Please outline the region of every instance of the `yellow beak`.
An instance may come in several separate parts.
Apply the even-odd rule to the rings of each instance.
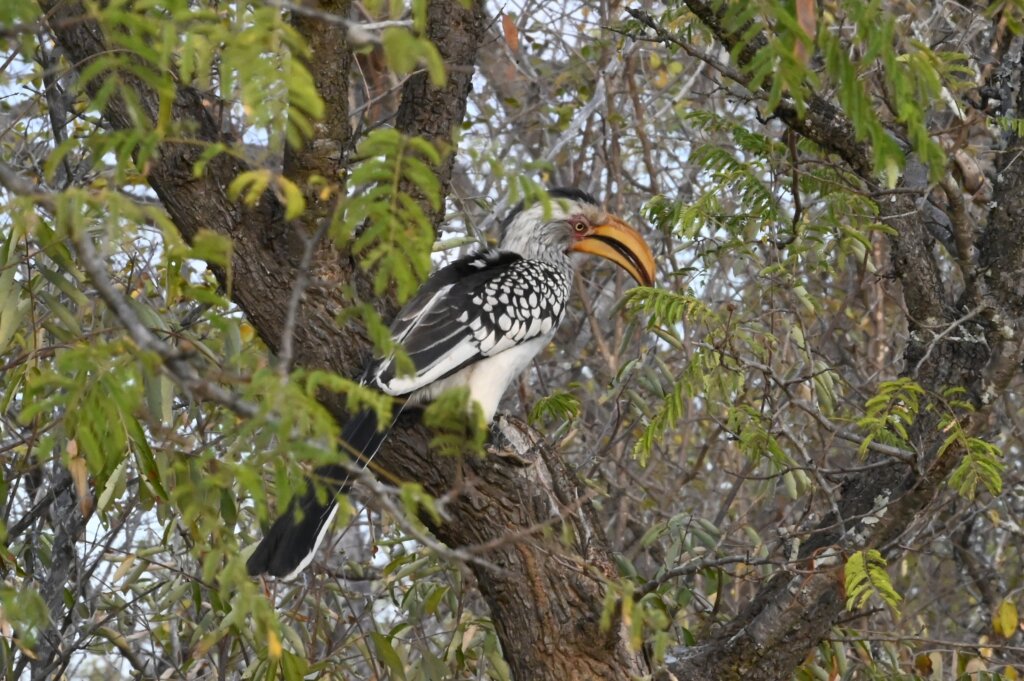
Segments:
[[[610,216],[605,224],[596,226],[591,233],[575,242],[570,250],[599,256],[617,264],[632,276],[640,285],[653,286],[656,268],[652,251],[641,235],[629,225],[617,217]]]

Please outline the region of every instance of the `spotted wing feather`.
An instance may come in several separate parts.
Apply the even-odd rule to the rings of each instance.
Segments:
[[[392,336],[404,349],[416,370],[410,375],[398,375],[394,357],[385,358],[372,367],[370,373],[371,382],[385,392],[395,395],[409,394],[448,376],[480,358],[492,356],[537,336],[550,332],[561,319],[568,294],[569,275],[546,263],[525,260],[517,254],[498,250],[488,250],[458,260],[433,274],[416,295],[399,313],[392,326]]]

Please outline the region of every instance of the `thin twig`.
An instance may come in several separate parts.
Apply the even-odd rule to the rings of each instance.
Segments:
[[[551,162],[567,144],[578,142],[580,130],[605,100],[605,94],[608,81],[618,75],[624,65],[624,60],[638,48],[639,43],[635,42],[621,51],[599,74],[590,100],[574,114],[571,122],[544,154],[542,158],[543,162]],[[508,208],[509,197],[505,196],[495,206],[488,216],[482,222],[479,227],[482,233],[498,220],[499,216],[503,216]]]
[[[988,307],[985,305],[979,305],[960,318],[951,323],[931,340],[928,345],[925,353],[915,366],[913,375],[916,376],[925,362],[929,359],[934,349],[939,342],[957,328],[975,317]]]
[[[858,434],[842,429],[826,417],[817,409],[805,402],[793,399],[789,402],[811,416],[830,432],[841,439],[863,446],[864,438]],[[913,464],[916,458],[915,452],[872,441],[867,444],[869,450],[896,458],[909,464]]]
[[[320,225],[314,234],[306,240],[301,260],[298,267],[295,281],[289,296],[281,341],[281,347],[278,360],[278,371],[283,379],[287,377],[294,355],[294,333],[302,297],[309,284],[310,278],[309,272],[313,258],[319,244],[330,226],[330,221],[326,219],[320,221]]]
[[[221,404],[241,416],[251,418],[259,414],[259,408],[254,404],[227,390],[200,377],[198,371],[183,353],[168,343],[162,340],[143,323],[124,295],[115,288],[108,275],[105,264],[96,250],[88,233],[84,232],[71,237],[83,268],[89,276],[97,292],[124,327],[132,339],[141,350],[154,353],[159,357],[172,379],[187,393]],[[31,197],[39,204],[51,210],[55,208],[56,203],[51,192],[41,189],[25,178],[4,162],[0,160],[0,184],[14,194]]]
[[[380,32],[390,28],[413,28],[414,24],[413,20],[386,20],[363,23],[353,21],[341,15],[320,10],[304,5],[283,0],[272,0],[270,4],[295,14],[313,18],[327,23],[341,26],[346,29],[346,42],[353,47],[358,47],[368,45],[377,45],[381,43]]]
[[[828,503],[840,532],[845,534],[847,530],[844,519],[832,489],[828,484],[820,470],[799,438],[787,426],[781,425],[780,431],[793,445],[801,455],[807,464],[807,469],[818,484]]]
[[[737,70],[717,60],[694,48],[687,42],[679,39],[664,29],[645,11],[626,7],[626,11],[645,26],[655,32],[658,42],[680,48],[690,56],[705,63],[735,82],[747,86],[749,78]]]
[[[947,173],[940,182],[950,207],[948,212],[952,225],[952,229],[957,251],[956,256],[964,281],[965,286],[969,292],[973,292],[976,282],[976,278],[974,262],[976,257],[976,249],[974,245],[974,231],[971,219],[966,209],[962,189],[954,180],[951,175]]]
[[[476,564],[498,574],[503,574],[507,572],[504,568],[484,559],[470,551],[470,547],[456,548],[449,547],[437,540],[423,527],[411,521],[392,499],[395,490],[384,485],[366,468],[360,468],[353,472],[349,466],[353,478],[361,482],[363,486],[372,493],[372,503],[388,513],[403,531],[441,558],[464,564]]]
[[[657,578],[651,580],[636,588],[633,595],[635,601],[652,592],[665,583],[676,578],[689,576],[706,569],[717,568],[735,564],[744,564],[750,566],[773,564],[777,562],[764,559],[751,561],[749,554],[742,554],[693,562],[673,568]]]

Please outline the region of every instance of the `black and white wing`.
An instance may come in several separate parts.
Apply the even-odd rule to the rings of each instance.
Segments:
[[[481,358],[491,357],[531,339],[552,332],[562,319],[569,293],[570,273],[545,262],[523,259],[519,254],[497,250],[486,250],[458,260],[434,273],[398,314],[391,328],[393,339],[403,347],[416,370],[410,374],[398,375],[393,355],[379,361],[368,371],[368,382],[390,395],[407,395],[448,376]]]

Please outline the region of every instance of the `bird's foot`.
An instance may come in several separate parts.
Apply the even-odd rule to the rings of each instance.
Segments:
[[[536,442],[536,433],[522,420],[507,414],[500,414],[491,422],[489,442],[484,446],[488,454],[500,457],[512,463],[523,467],[532,466],[537,462],[540,452]]]

